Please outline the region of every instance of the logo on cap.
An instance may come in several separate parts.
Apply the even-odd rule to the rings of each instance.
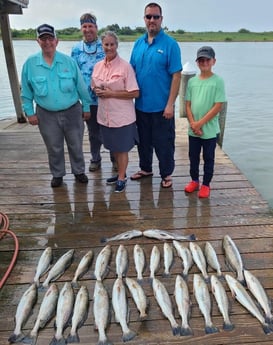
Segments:
[[[52,37],[56,37],[56,34],[53,26],[47,24],[44,24],[40,25],[37,29],[37,37],[40,38],[41,36],[46,34],[52,36]]]

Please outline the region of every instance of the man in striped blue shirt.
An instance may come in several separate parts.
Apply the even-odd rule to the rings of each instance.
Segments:
[[[49,166],[52,176],[51,185],[53,188],[61,186],[66,172],[65,168],[64,141],[66,141],[69,155],[72,172],[75,176],[76,181],[83,183],[87,183],[88,179],[85,173],[85,164],[83,152],[83,144],[84,120],[90,119],[90,105],[91,101],[82,76],[80,71],[75,61],[69,56],[59,52],[56,49],[58,42],[54,28],[50,25],[44,24],[37,27],[37,41],[41,48],[41,51],[29,57],[23,65],[21,79],[22,92],[21,93],[23,108],[28,120],[31,125],[38,125],[42,137],[47,149],[49,162]]]

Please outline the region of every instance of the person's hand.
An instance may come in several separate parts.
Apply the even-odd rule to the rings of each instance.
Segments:
[[[193,131],[195,135],[200,136],[202,136],[203,132],[200,128],[199,130]]]
[[[93,89],[95,93],[98,97],[104,98],[109,97],[109,92],[112,91],[108,88],[106,88],[103,86],[101,87],[96,87]]]
[[[38,121],[39,123],[37,115],[31,115],[33,116],[28,116],[27,119],[29,123],[29,124],[34,125],[38,125]]]
[[[198,136],[201,136],[203,133],[201,128],[198,122],[199,121],[194,121],[190,123],[191,128],[194,134]]]
[[[91,115],[90,112],[83,112],[83,119],[84,121],[89,120]]]
[[[163,115],[164,118],[169,119],[173,118],[174,114],[174,108],[173,106],[169,106],[167,105],[164,110]]]

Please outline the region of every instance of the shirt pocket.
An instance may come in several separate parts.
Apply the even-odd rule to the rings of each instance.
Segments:
[[[32,79],[32,84],[34,91],[35,94],[40,97],[45,96],[47,96],[48,92],[48,86],[47,82],[46,77],[42,76],[38,76],[33,78]]]
[[[71,93],[75,90],[75,86],[72,74],[68,73],[60,73],[58,74],[59,78],[59,82],[60,90],[64,93]]]

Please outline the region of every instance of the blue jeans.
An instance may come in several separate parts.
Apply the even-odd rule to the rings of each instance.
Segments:
[[[147,172],[152,172],[153,154],[154,149],[159,162],[159,170],[161,178],[163,179],[173,173],[175,165],[174,157],[175,147],[175,122],[174,118],[170,119],[165,119],[163,116],[163,112],[145,113],[136,109],[136,120],[139,136],[138,152],[139,154],[139,165],[141,169]]]
[[[209,186],[213,176],[214,168],[215,155],[215,151],[217,140],[217,138],[205,139],[198,137],[189,136],[189,149],[190,171],[190,175],[193,181],[199,181],[199,171],[200,157],[201,149],[203,149],[204,170],[203,181],[203,185]]]

